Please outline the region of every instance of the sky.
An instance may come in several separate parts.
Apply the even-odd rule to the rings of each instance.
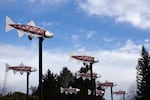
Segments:
[[[140,56],[142,45],[150,52],[150,11],[149,13],[150,5],[150,1],[148,0],[92,0],[18,0],[0,0],[0,14],[1,12],[0,21],[0,77],[0,86],[3,87],[4,79],[6,82],[6,87],[13,91],[17,91],[26,92],[26,74],[20,75],[18,72],[14,75],[12,71],[5,73],[5,63],[12,65],[18,65],[23,62],[26,65],[30,65],[36,67],[37,71],[30,74],[30,86],[38,86],[38,44],[39,42],[37,38],[35,38],[30,42],[25,34],[22,38],[19,38],[16,29],[5,33],[6,21],[6,16],[8,16],[16,23],[26,24],[32,20],[34,21],[36,25],[44,28],[50,31],[54,34],[54,38],[45,38],[43,42],[43,73],[44,75],[49,68],[53,73],[59,74],[63,67],[67,66],[70,70],[74,73],[78,71],[82,65],[82,63],[77,63],[77,60],[69,61],[70,57],[69,54],[72,53],[77,55],[81,55],[86,54],[95,57],[99,59],[99,63],[94,64],[93,69],[96,73],[102,76],[101,78],[97,79],[101,82],[105,82],[107,80],[113,82],[118,85],[114,87],[114,91],[121,90],[129,91],[131,85],[135,85],[136,77],[136,67],[138,59]],[[109,89],[106,89],[107,94],[106,98],[110,99],[109,94]],[[121,97],[115,96],[116,100]]]

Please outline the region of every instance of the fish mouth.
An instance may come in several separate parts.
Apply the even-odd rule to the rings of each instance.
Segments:
[[[54,37],[54,34],[52,32],[46,31],[45,33],[45,37],[50,38]]]

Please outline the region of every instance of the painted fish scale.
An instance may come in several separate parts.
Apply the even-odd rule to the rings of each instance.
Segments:
[[[13,67],[9,67],[9,69],[17,70],[22,71],[31,71],[31,67],[20,66],[20,67],[15,66]]]
[[[86,56],[72,56],[72,58],[76,58],[75,59],[87,62],[94,63],[95,61],[94,57]]]
[[[99,85],[104,86],[113,86],[113,83],[102,83]]]
[[[44,37],[46,30],[42,29],[38,27],[28,25],[14,24],[8,24],[11,26],[17,29],[22,30],[26,32],[33,33],[34,34],[43,35]]]
[[[77,57],[81,60],[88,61],[92,61],[90,62],[94,61],[94,57],[81,56],[79,56]]]
[[[65,88],[64,91],[76,92],[76,89],[72,88],[72,89]]]
[[[116,92],[113,92],[113,94],[126,94],[126,92],[124,91],[120,91]]]
[[[97,89],[96,94],[102,94],[102,91],[98,90]]]
[[[94,62],[94,57],[90,57],[84,56],[81,58],[85,60],[85,61],[89,61]]]
[[[80,73],[82,74],[78,74],[82,77],[82,76],[85,77],[91,77],[91,74],[89,73]],[[93,77],[96,77],[98,75],[96,74],[92,74]]]

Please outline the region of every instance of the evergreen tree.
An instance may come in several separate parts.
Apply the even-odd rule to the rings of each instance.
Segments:
[[[43,76],[43,96],[44,100],[59,100],[59,94],[60,96],[59,89],[60,87],[57,81],[57,75],[52,73],[49,69],[48,69],[47,73]]]
[[[91,87],[91,81],[88,79],[83,80],[82,78],[77,79],[67,67],[64,67],[62,71],[61,70],[60,75],[53,74],[49,69],[46,74],[43,77],[43,99],[46,100],[91,100],[91,96],[89,95],[88,94],[88,89],[92,88]],[[60,87],[66,88],[70,87],[70,86],[74,88],[77,88],[81,90],[76,94],[70,94],[66,95],[65,93],[61,93],[60,95]],[[87,72],[89,71],[89,67],[87,66],[82,67],[79,71],[80,72],[88,73]],[[31,89],[33,93],[31,94],[34,95],[38,95],[38,88],[32,86],[32,89]],[[102,100],[102,96],[99,96],[95,99],[98,100]],[[99,88],[100,90],[102,89],[100,88]]]
[[[68,88],[73,81],[74,81],[74,77],[71,71],[66,67],[64,67],[62,71],[61,73],[60,71],[60,75],[58,77],[59,84],[63,87]]]
[[[75,81],[73,85],[75,86],[73,87],[76,87],[80,89],[80,93],[79,91],[78,93],[75,98],[77,99],[75,100],[91,100],[90,94],[89,96],[88,93],[88,89],[92,88],[91,87],[91,83],[89,79],[82,80],[84,79],[81,77],[80,78],[76,79],[78,78],[75,78]],[[86,66],[82,67],[81,67],[79,71],[81,73],[87,73],[89,70],[88,66],[84,67]]]
[[[137,83],[137,93],[136,100],[149,100],[150,96],[150,56],[146,49],[144,47],[144,46],[142,47],[141,58],[138,59],[138,64],[136,68],[137,70],[137,77],[136,75]]]
[[[80,92],[78,92],[75,98],[75,100],[91,100],[91,95],[88,94],[88,90],[90,89],[91,91],[91,80],[87,79],[83,80],[82,78],[77,79],[76,77],[75,79],[75,83],[74,81],[73,87],[76,87],[80,89]],[[83,63],[84,66],[80,68],[79,72],[82,73],[86,73],[90,70],[88,64]],[[103,100],[103,95],[101,96],[96,96],[96,100]],[[102,89],[100,86],[96,89],[101,90],[102,90]]]
[[[71,85],[74,81],[74,77],[71,71],[66,67],[64,67],[62,71],[61,71],[59,76],[57,78],[60,85],[60,87],[65,88],[69,88],[69,87],[73,85]],[[76,94],[68,94],[66,95],[65,93],[61,93],[60,96],[60,100],[72,100],[70,99],[74,100],[74,95]]]

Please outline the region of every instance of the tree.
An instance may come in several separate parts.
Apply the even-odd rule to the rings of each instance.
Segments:
[[[80,76],[80,78],[76,79],[78,78],[75,78],[75,83],[74,81],[73,87],[76,87],[80,89],[80,93],[79,91],[75,98],[75,100],[91,100],[91,95],[89,95],[88,90],[91,89],[91,80],[87,79],[83,80]],[[89,70],[89,65],[85,63],[83,63],[84,66],[80,68],[79,72],[82,73],[87,73],[90,69]],[[96,100],[103,100],[103,94],[102,96],[98,95],[100,96],[96,96]],[[100,86],[96,88],[98,89],[96,90],[103,90],[101,86]]]
[[[26,94],[19,92],[13,92],[15,93],[8,94],[4,96],[0,96],[0,100],[26,100]],[[29,100],[38,100],[38,96],[33,96],[29,95]]]
[[[75,83],[74,81],[73,87],[79,88],[80,90],[76,95],[75,100],[90,100],[90,96],[88,94],[88,88],[89,90],[91,86],[90,82],[91,84],[90,80],[87,79],[83,80],[81,76],[80,78],[76,79],[78,78],[75,78]],[[84,67],[86,66],[82,67],[81,67],[79,71],[81,73],[87,73],[88,71],[88,67]]]
[[[74,80],[74,77],[71,71],[66,67],[64,67],[62,71],[61,73],[60,71],[60,75],[58,77],[59,84],[63,87],[67,88],[68,87],[69,87]]]
[[[64,67],[60,73],[60,74],[57,79],[58,79],[58,81],[60,85],[60,87],[67,88],[69,88],[71,86],[72,88],[72,85],[71,85],[74,81],[74,77],[71,71],[66,67]],[[65,93],[61,93],[60,95],[60,99],[65,100],[71,100],[72,99],[73,100],[74,98],[74,94],[68,94],[66,95]]]
[[[150,96],[150,56],[148,52],[147,51],[143,45],[142,49],[141,56],[138,60],[138,65],[136,66],[137,72],[136,80],[137,82],[137,93],[136,100],[149,100]]]
[[[57,75],[52,73],[49,69],[48,69],[47,73],[43,76],[43,96],[44,100],[59,100],[59,94],[60,96],[59,89],[60,87],[57,81]]]
[[[38,94],[38,88],[35,86],[31,86],[30,89],[31,91],[33,96],[37,96]]]
[[[43,77],[43,94],[44,100],[91,100],[91,96],[89,95],[88,94],[88,89],[92,88],[91,87],[91,81],[88,79],[83,80],[82,78],[77,79],[70,70],[66,67],[64,67],[60,73],[59,75],[53,74],[49,69],[47,72]],[[70,87],[70,86],[74,88],[77,88],[81,90],[76,94],[74,92],[73,94],[69,94],[61,93],[60,95],[60,87],[66,88]],[[32,93],[33,96],[38,95],[38,88],[37,88],[33,86],[31,87]],[[87,66],[83,66],[85,67],[80,67],[82,68],[78,71],[81,72],[87,73],[89,71],[89,67]],[[96,100],[102,100],[102,97],[104,96],[98,96],[97,95]],[[97,89],[101,90],[101,86],[100,88]]]

